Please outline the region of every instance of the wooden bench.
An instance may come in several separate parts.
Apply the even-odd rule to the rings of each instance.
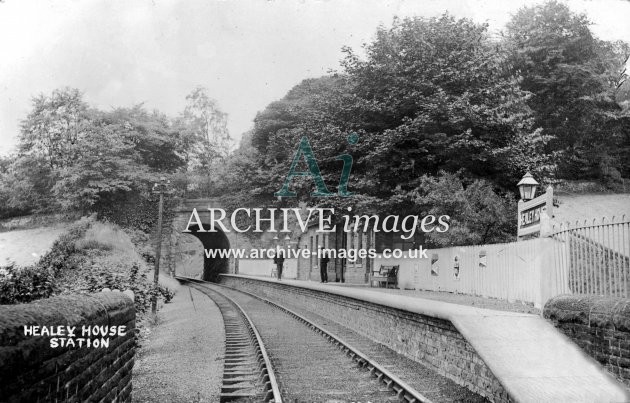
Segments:
[[[381,265],[378,272],[370,276],[369,280],[370,282],[370,287],[372,287],[374,282],[378,283],[379,288],[383,283],[387,289],[391,283],[396,289],[397,285],[397,276],[399,268],[399,265],[389,266]]]

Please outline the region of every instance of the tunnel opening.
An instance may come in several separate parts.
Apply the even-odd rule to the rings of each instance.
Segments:
[[[200,240],[203,246],[203,251],[204,263],[203,272],[201,278],[206,281],[216,282],[219,274],[225,273],[229,273],[229,258],[216,256],[214,257],[208,257],[205,250],[223,250],[228,251],[230,247],[230,243],[225,233],[219,229],[215,232],[203,232],[199,231],[199,225],[194,224],[187,228],[192,232],[184,232],[187,234],[194,236]]]

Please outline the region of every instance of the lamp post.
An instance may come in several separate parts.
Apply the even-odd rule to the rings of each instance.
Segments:
[[[535,197],[536,189],[539,184],[533,177],[528,171],[518,183],[517,185],[519,189],[521,200],[526,201],[531,200]]]
[[[157,307],[157,300],[159,276],[161,252],[162,237],[163,209],[163,204],[164,194],[167,193],[170,182],[165,177],[161,177],[159,183],[155,183],[151,192],[159,195],[158,224],[157,233],[155,262],[154,279],[154,287],[152,299],[152,313],[156,315]]]

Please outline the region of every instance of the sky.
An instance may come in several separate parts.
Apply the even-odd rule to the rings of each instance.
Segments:
[[[488,23],[492,31],[499,32],[514,13],[523,5],[541,2],[534,0],[423,0],[206,0],[202,1],[124,0],[65,0],[45,1],[23,0],[0,0],[0,154],[6,154],[15,147],[20,121],[29,113],[32,96],[51,93],[54,89],[68,86],[80,89],[89,105],[105,110],[142,103],[149,109],[157,109],[174,117],[184,109],[186,95],[199,85],[207,88],[209,94],[228,115],[228,130],[236,140],[253,125],[255,115],[305,78],[318,77],[339,68],[343,45],[359,49],[363,43],[371,41],[379,24],[390,25],[394,16],[436,16],[447,11],[453,15]],[[630,41],[630,2],[622,0],[570,0],[566,2],[573,11],[586,13],[593,23],[592,29],[600,39]]]

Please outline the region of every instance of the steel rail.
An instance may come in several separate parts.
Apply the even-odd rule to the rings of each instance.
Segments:
[[[275,373],[261,336],[253,322],[242,307],[237,302],[221,293],[215,290],[210,290],[217,293],[218,293],[235,306],[239,312],[244,318],[248,326],[251,330],[255,338],[256,346],[260,353],[266,371],[263,376],[263,380],[266,389],[265,402],[282,403],[282,399]],[[183,281],[200,284],[206,283],[201,280],[176,276],[175,278]],[[202,287],[208,289],[208,287]]]
[[[358,364],[363,367],[367,367],[372,375],[387,385],[387,387],[395,391],[401,401],[406,401],[410,403],[433,403],[430,399],[423,395],[405,382],[362,352],[345,341],[339,336],[322,328],[301,315],[288,308],[252,293],[224,285],[200,280],[194,280],[199,284],[211,284],[220,287],[236,291],[250,296],[268,304],[292,316],[309,327],[316,332],[322,335],[332,343],[336,345]]]

